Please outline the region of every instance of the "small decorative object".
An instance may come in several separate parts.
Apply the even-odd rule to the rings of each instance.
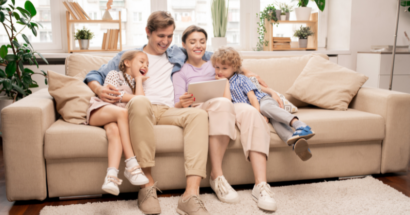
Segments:
[[[287,13],[283,12],[281,14],[281,20],[285,21],[286,19],[286,14]]]
[[[309,0],[295,0],[298,1],[298,5],[299,7],[295,9],[297,20],[310,20],[310,16],[312,8],[308,7],[307,6],[309,2]],[[325,8],[325,1],[327,0],[314,0],[316,3],[320,11],[321,9],[322,13]]]
[[[275,10],[277,19],[279,20],[277,21],[281,20],[281,18],[282,10]]]
[[[215,51],[219,48],[227,45],[227,40],[225,36],[226,34],[227,26],[228,14],[228,10],[229,0],[228,1],[222,0],[213,0],[211,5],[212,19],[214,37],[212,39],[212,46],[214,51]]]
[[[314,34],[311,30],[310,27],[305,27],[301,26],[300,29],[295,31],[294,36],[299,38],[299,48],[307,48],[307,44],[308,36],[310,36]]]
[[[269,43],[269,41],[265,40],[265,33],[267,32],[265,26],[265,20],[269,21],[268,22],[272,20],[276,22],[278,21],[278,17],[276,15],[276,9],[274,5],[273,4],[269,4],[262,12],[256,14],[258,19],[259,19],[259,22],[257,22],[258,26],[257,30],[258,34],[258,42],[256,46],[256,50],[259,51],[261,51],[265,48],[263,47],[267,47]]]
[[[89,30],[84,27],[83,28],[82,30],[77,30],[76,34],[75,35],[75,39],[79,41],[80,49],[83,50],[88,50],[89,46],[89,40],[91,40],[94,36],[94,34]]]
[[[294,5],[290,4],[283,3],[279,3],[276,5],[280,8],[281,8],[282,13],[285,13],[286,17],[286,19],[282,19],[280,20],[285,20],[289,21],[290,16],[290,12],[293,12],[294,8]]]
[[[111,10],[111,5],[113,4],[113,0],[108,0],[107,5],[107,9],[106,9],[104,14],[102,20],[113,20],[113,19],[110,14],[109,11],[110,8]]]

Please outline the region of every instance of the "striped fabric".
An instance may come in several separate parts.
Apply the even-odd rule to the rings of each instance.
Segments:
[[[229,80],[230,86],[230,90],[232,98],[232,102],[235,103],[246,103],[251,104],[248,98],[247,93],[252,90],[253,90],[259,102],[264,96],[268,95],[264,93],[259,91],[256,87],[246,76],[235,73]]]

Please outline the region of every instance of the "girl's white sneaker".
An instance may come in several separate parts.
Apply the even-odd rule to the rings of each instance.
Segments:
[[[270,185],[265,182],[262,182],[257,185],[255,185],[252,191],[252,195],[253,199],[257,202],[258,207],[264,210],[271,211],[275,211],[277,210],[277,206],[276,202],[273,197],[273,193],[271,189]]]
[[[149,181],[150,180],[146,177],[141,168],[139,165],[138,165],[131,168],[125,168],[124,175],[129,181],[132,184],[138,186],[147,184]]]
[[[102,191],[103,190],[108,193],[118,196],[120,192],[118,187],[120,184],[121,186],[122,180],[114,176],[108,175],[105,178],[104,183],[102,187]]]
[[[212,189],[213,189],[217,196],[220,201],[227,203],[236,203],[240,201],[238,193],[234,190],[224,177],[225,176],[220,176],[213,180],[212,180],[210,176],[210,184]]]

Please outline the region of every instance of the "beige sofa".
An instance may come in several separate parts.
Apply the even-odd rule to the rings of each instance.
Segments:
[[[335,111],[309,107],[301,107],[297,115],[315,130],[316,136],[310,142],[313,158],[303,163],[286,144],[282,143],[271,127],[271,146],[267,172],[268,181],[272,182],[362,175],[406,171],[410,153],[410,95],[397,92],[378,89],[362,88],[352,102],[348,111]],[[56,112],[52,97],[45,88],[2,110],[4,155],[6,175],[7,195],[8,201],[25,200],[43,200],[48,197],[57,197],[102,194],[101,187],[107,166],[107,139],[103,128],[81,125],[70,124],[61,120]],[[185,188],[182,129],[172,126],[156,126],[157,140],[156,166],[152,171],[162,190]],[[300,57],[292,57],[265,59],[244,59],[244,66],[259,74],[270,86],[284,94],[300,73],[312,55]],[[223,166],[226,178],[232,185],[254,183],[251,165],[245,160],[239,138],[231,142],[225,157]],[[66,74],[72,76],[81,72],[83,76],[92,69],[96,69],[111,58],[75,54],[66,59]],[[139,187],[131,186],[125,179],[120,192],[137,192]],[[201,182],[203,187],[209,186],[207,178]],[[120,178],[123,178],[123,161],[120,168]],[[300,106],[304,106],[302,102],[293,101]]]

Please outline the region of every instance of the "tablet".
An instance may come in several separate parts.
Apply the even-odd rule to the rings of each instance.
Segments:
[[[199,82],[194,83],[190,83],[188,86],[188,93],[189,93],[193,94],[195,98],[195,102],[193,104],[205,102],[211,99],[219,97],[223,97],[226,85],[227,80],[225,79],[223,80],[218,80]]]

